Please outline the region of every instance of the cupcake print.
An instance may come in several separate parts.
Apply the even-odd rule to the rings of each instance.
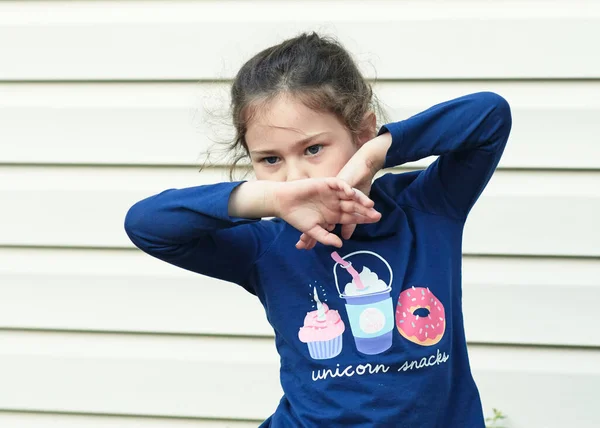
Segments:
[[[329,309],[328,305],[320,301],[316,287],[314,288],[314,297],[317,307],[317,311],[308,312],[304,320],[304,325],[300,329],[298,335],[300,341],[307,344],[311,358],[319,360],[332,358],[340,354],[342,350],[342,334],[345,330],[345,326],[338,312],[339,311]]]

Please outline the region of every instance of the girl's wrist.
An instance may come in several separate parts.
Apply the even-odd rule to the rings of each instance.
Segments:
[[[228,206],[228,213],[230,217],[249,218],[254,218],[273,217],[277,216],[276,195],[277,188],[280,187],[281,183],[263,180],[244,182],[231,193]]]
[[[384,167],[387,153],[392,143],[392,133],[386,132],[365,143],[360,150],[364,152],[365,159],[375,173]]]

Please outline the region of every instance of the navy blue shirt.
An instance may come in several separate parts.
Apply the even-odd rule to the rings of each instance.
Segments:
[[[228,198],[239,182],[167,190],[137,203],[128,212],[124,226],[133,243],[145,252],[167,262],[198,273],[237,283],[260,299],[275,334],[275,342],[281,360],[280,379],[284,394],[274,414],[261,425],[267,427],[337,427],[484,428],[484,420],[479,393],[471,374],[463,325],[461,278],[462,235],[466,217],[496,168],[510,133],[511,117],[509,104],[500,96],[486,91],[444,102],[408,119],[383,126],[379,133],[390,132],[393,140],[384,167],[395,166],[436,154],[438,158],[425,170],[398,174],[387,174],[374,181],[370,195],[382,217],[377,223],[358,226],[352,238],[339,249],[318,244],[311,252],[294,249],[301,233],[280,219],[258,220],[229,217]]]

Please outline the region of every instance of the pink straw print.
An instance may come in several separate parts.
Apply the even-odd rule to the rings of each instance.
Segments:
[[[352,267],[351,263],[344,260],[341,257],[335,250],[331,255],[332,258],[344,268],[345,268],[352,277],[357,288],[361,290],[365,288],[363,284],[357,271]]]

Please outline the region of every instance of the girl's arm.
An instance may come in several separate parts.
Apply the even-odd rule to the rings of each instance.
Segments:
[[[132,242],[143,251],[159,259],[188,270],[236,283],[255,293],[247,281],[249,272],[256,260],[275,238],[277,229],[272,222],[261,221],[257,218],[270,215],[267,202],[259,197],[247,198],[255,202],[234,207],[233,215],[230,215],[229,205],[232,200],[231,196],[243,183],[233,182],[179,189],[170,189],[140,201],[130,208],[125,219],[125,229]],[[255,192],[259,194],[258,186],[254,186]]]
[[[487,184],[500,160],[510,132],[512,123],[510,107],[506,100],[497,94],[489,92],[480,92],[451,100],[434,106],[414,116],[402,121],[385,125],[379,132],[380,137],[388,132],[392,136],[391,147],[389,140],[379,140],[371,150],[373,162],[382,165],[386,168],[421,159],[433,155],[440,155],[426,170],[421,173],[403,194],[403,202],[407,204],[426,211],[455,218],[464,219]],[[382,160],[382,153],[387,153]]]
[[[254,264],[269,247],[282,229],[282,224],[271,221],[258,221],[262,217],[280,217],[294,227],[326,245],[341,246],[342,242],[337,236],[328,231],[330,224],[369,223],[378,221],[381,215],[373,209],[374,202],[341,179],[333,178],[299,180],[285,183],[262,181],[213,184],[182,189],[171,189],[140,201],[130,208],[125,219],[125,230],[134,244],[148,254],[182,268],[242,285],[251,292],[256,292],[248,282],[249,274]]]

